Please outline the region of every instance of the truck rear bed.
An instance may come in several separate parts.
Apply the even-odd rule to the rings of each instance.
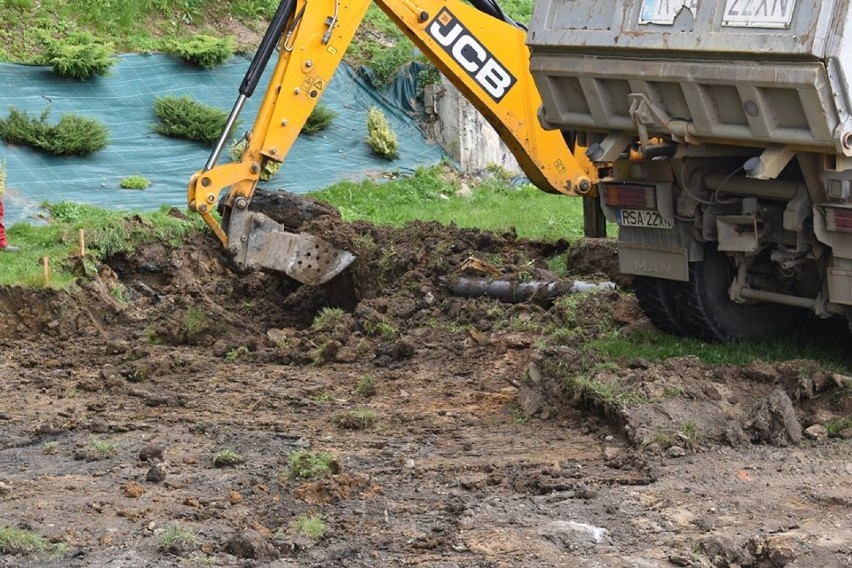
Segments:
[[[645,100],[644,118],[650,133],[671,134],[667,124],[678,124],[693,143],[707,142],[761,147],[770,144],[785,144],[800,149],[852,155],[852,123],[847,78],[852,72],[852,21],[848,0],[612,0],[539,0],[533,12],[528,39],[531,52],[531,69],[543,98],[542,121],[547,127],[591,132],[636,134],[638,103]]]

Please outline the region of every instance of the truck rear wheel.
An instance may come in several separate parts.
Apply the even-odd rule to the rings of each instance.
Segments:
[[[804,311],[792,307],[774,304],[739,304],[730,300],[728,290],[733,281],[735,268],[732,259],[717,250],[714,243],[708,243],[705,248],[704,261],[690,263],[690,282],[677,283],[679,304],[687,327],[696,335],[704,340],[718,341],[759,338],[783,333],[802,317]]]
[[[689,331],[678,306],[677,289],[679,283],[664,279],[637,275],[633,277],[634,291],[641,308],[646,315],[657,328],[664,332],[684,336],[690,335]]]

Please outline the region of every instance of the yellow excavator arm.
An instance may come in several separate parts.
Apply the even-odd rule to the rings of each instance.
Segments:
[[[262,214],[247,210],[265,161],[283,161],[331,79],[364,16],[371,0],[283,0],[277,11],[248,70],[225,129],[204,168],[192,176],[188,190],[189,207],[201,215],[241,267],[279,270],[308,285],[324,283],[345,268],[355,258],[310,235],[287,233]],[[529,71],[529,51],[525,44],[526,31],[506,18],[500,19],[499,7],[491,15],[458,0],[376,0],[378,5],[483,115],[511,150],[528,178],[538,187],[546,192],[593,196],[596,170],[586,157],[583,148],[570,149],[560,131],[545,131],[536,117],[541,101]],[[274,50],[280,52],[262,103],[247,140],[247,146],[239,162],[216,164],[246,100],[253,92]],[[212,214],[220,199],[224,200],[223,228]],[[491,0],[476,0],[480,8],[492,6]]]

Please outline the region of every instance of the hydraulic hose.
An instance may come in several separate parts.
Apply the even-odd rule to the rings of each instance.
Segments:
[[[285,25],[295,10],[296,0],[282,0],[251,62],[239,89],[240,93],[247,97],[251,97],[266,67],[271,56],[284,32]]]

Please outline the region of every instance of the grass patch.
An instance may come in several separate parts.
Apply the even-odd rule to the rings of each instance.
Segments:
[[[312,323],[311,328],[316,331],[323,331],[332,333],[336,333],[345,329],[345,324],[344,319],[346,315],[345,311],[339,308],[333,308],[325,307],[315,317]]]
[[[744,365],[757,360],[768,362],[778,362],[796,359],[814,359],[823,367],[837,371],[848,370],[848,361],[843,349],[825,343],[816,341],[812,335],[797,334],[763,340],[743,341],[735,341],[724,343],[707,343],[699,340],[669,335],[653,329],[636,331],[626,336],[612,334],[589,341],[588,348],[614,358],[629,360],[640,358],[651,360],[658,360],[687,355],[697,356],[704,363],[714,365]]]
[[[301,132],[307,134],[313,134],[328,128],[332,123],[338,114],[326,105],[319,103],[312,111],[303,127]]]
[[[189,529],[176,524],[168,524],[156,535],[156,544],[159,551],[178,555],[187,553],[196,549],[198,545],[198,540],[197,533]]]
[[[240,346],[227,352],[224,358],[226,362],[235,362],[247,355],[252,351],[246,346]]]
[[[398,157],[398,142],[396,134],[390,128],[386,118],[381,110],[376,107],[371,107],[368,112],[367,123],[368,136],[367,141],[372,150],[375,154],[388,159],[394,159]]]
[[[58,544],[52,544],[45,538],[31,531],[10,526],[0,527],[0,553],[11,556],[19,555],[22,556],[38,556],[40,557],[61,555],[64,551],[65,547]]]
[[[241,454],[229,449],[223,449],[215,453],[212,461],[215,468],[216,467],[229,467],[241,464],[245,462],[245,460]]]
[[[174,40],[166,44],[165,51],[178,57],[188,63],[206,69],[211,69],[224,63],[234,54],[234,39],[230,36],[220,38],[204,35],[199,35],[189,39]]]
[[[415,220],[439,222],[445,224],[453,223],[460,227],[503,232],[516,228],[520,237],[555,241],[561,238],[573,239],[583,236],[582,200],[562,195],[547,194],[528,184],[516,188],[501,180],[488,180],[472,188],[472,195],[464,197],[454,195],[461,184],[455,173],[447,166],[437,165],[418,169],[411,176],[383,183],[366,180],[359,183],[344,181],[310,195],[337,207],[346,221],[367,220],[380,225],[400,226]]]
[[[838,437],[843,430],[852,429],[852,415],[848,415],[843,418],[826,423],[825,427],[830,437]]]
[[[41,453],[47,455],[56,455],[59,451],[59,443],[56,441],[50,441],[43,444],[41,449]]]
[[[326,452],[313,452],[305,450],[300,450],[289,455],[290,468],[290,478],[295,480],[318,479],[326,477],[339,471],[339,465],[336,458],[333,454]]]
[[[376,381],[374,377],[370,376],[363,376],[358,381],[356,385],[355,392],[357,395],[368,398],[374,395],[376,391]]]
[[[649,401],[640,393],[615,381],[603,381],[591,376],[583,375],[566,376],[566,386],[575,400],[584,405],[597,410],[607,416],[615,418],[625,409],[637,406]]]
[[[369,409],[355,409],[333,416],[331,420],[333,424],[342,429],[351,430],[364,430],[369,428],[375,424],[376,420],[376,413]]]
[[[56,123],[49,122],[50,107],[46,108],[38,117],[32,117],[26,112],[11,106],[7,119],[0,119],[0,138],[11,144],[23,145],[56,155],[71,156],[86,156],[99,151],[108,145],[109,131],[106,125],[99,120],[72,113],[64,113]]]
[[[101,440],[92,437],[89,441],[88,447],[94,455],[100,458],[105,458],[110,457],[116,454],[118,450],[118,445],[113,442]]]
[[[171,96],[156,97],[154,103],[154,113],[158,122],[152,127],[155,132],[165,136],[196,141],[208,144],[216,142],[224,129],[228,116],[227,111],[196,101],[189,95]],[[239,129],[239,124],[235,124],[234,130]]]
[[[150,180],[142,176],[134,175],[123,178],[119,183],[119,186],[124,189],[143,190],[147,189],[151,184]]]
[[[83,81],[95,76],[108,75],[111,67],[116,63],[113,47],[110,43],[100,41],[91,33],[87,31],[70,33],[66,39],[56,39],[48,35],[44,35],[43,56],[42,63],[52,66],[54,72],[60,76],[77,79]]]
[[[318,515],[302,515],[295,518],[291,525],[292,530],[297,534],[305,536],[315,540],[321,539],[326,533],[326,525],[322,518]]]
[[[378,336],[384,339],[389,340],[395,339],[401,335],[400,331],[397,327],[390,323],[385,321],[380,321],[376,322],[368,320],[364,322],[365,332],[369,335],[374,336]]]
[[[210,316],[202,309],[194,307],[189,307],[184,315],[183,322],[183,326],[186,333],[190,335],[198,333],[210,327],[212,323]]]

